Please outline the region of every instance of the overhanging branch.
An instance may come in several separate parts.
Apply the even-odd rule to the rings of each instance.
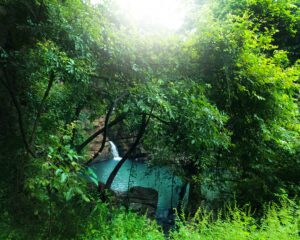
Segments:
[[[85,147],[99,135],[105,132],[105,126],[97,131],[89,137],[82,143],[81,144],[76,146],[75,148],[78,153],[80,153],[83,149]],[[116,118],[111,122],[107,124],[107,128],[109,128],[115,125],[124,120],[126,116],[125,114],[122,114]]]
[[[133,151],[135,150],[144,134],[147,126],[149,122],[150,118],[150,116],[147,120],[147,115],[145,112],[142,116],[142,119],[141,123],[140,128],[135,141],[130,148],[118,163],[114,169],[111,173],[105,185],[104,189],[110,189],[113,181],[118,172],[124,163],[128,158]]]
[[[38,123],[44,107],[44,105],[52,87],[53,83],[55,78],[54,73],[55,72],[51,71],[48,84],[43,97],[40,105],[38,109],[34,123],[33,128],[29,142],[30,144],[31,145],[34,139]]]

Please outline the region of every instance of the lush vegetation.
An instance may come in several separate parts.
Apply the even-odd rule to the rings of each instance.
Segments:
[[[252,214],[249,206],[242,209],[237,208],[236,206],[228,207],[223,211],[219,211],[217,215],[204,209],[199,208],[194,217],[188,219],[183,215],[177,223],[176,228],[170,231],[167,239],[173,240],[191,239],[224,240],[255,240],[268,239],[295,240],[299,239],[299,232],[300,214],[299,205],[292,201],[283,200],[279,205],[272,204],[265,206],[264,215],[260,220],[255,219]],[[104,204],[100,204],[95,207],[86,221],[81,223],[81,233],[74,239],[85,240],[104,239],[102,240],[119,239],[145,239],[150,240],[155,239],[166,239],[166,237],[161,228],[154,222],[148,219],[144,216],[139,216],[134,213],[126,211],[125,209],[118,209],[110,208]],[[15,229],[11,229],[10,226],[1,223],[1,239],[27,239],[28,235],[21,231]],[[46,236],[41,233],[39,238],[44,239]]]
[[[191,186],[189,213],[196,217],[178,220],[177,226],[168,236],[173,239],[299,239],[299,216],[298,201],[289,201],[298,197],[300,190],[300,77],[300,0],[260,0],[196,1],[185,25],[175,33],[160,29],[149,31],[126,21],[112,1],[102,1],[97,7],[83,0],[0,0],[0,217],[0,239],[164,239],[164,234],[153,221],[119,208],[111,201],[102,202],[97,192],[89,188],[85,178],[88,159],[86,152],[94,120],[105,116],[105,126],[101,132],[105,138],[111,127],[121,124],[124,131],[133,132],[137,135],[133,148],[142,143],[152,164],[166,165]],[[236,201],[238,206],[251,205],[255,216],[236,207],[221,212],[225,202]],[[215,192],[215,199],[208,199],[204,192],[207,188]],[[196,211],[199,207],[211,208],[214,212]],[[284,191],[287,196],[284,201],[280,197]],[[105,187],[110,188],[113,175]],[[99,152],[104,149],[102,143]]]

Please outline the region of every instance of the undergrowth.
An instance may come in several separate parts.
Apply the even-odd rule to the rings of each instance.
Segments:
[[[272,203],[265,206],[263,218],[255,219],[251,213],[250,207],[239,208],[236,206],[232,207],[228,207],[224,210],[214,214],[205,210],[200,208],[197,212],[194,217],[188,219],[184,215],[178,220],[174,229],[170,231],[169,236],[164,236],[162,230],[155,222],[148,219],[144,216],[139,216],[131,212],[128,212],[123,209],[110,209],[106,206],[102,205],[96,209],[91,220],[87,226],[86,232],[79,238],[83,240],[134,239],[146,239],[144,240],[157,239],[182,240],[279,240],[299,240],[300,211],[299,206],[295,201],[285,199],[279,204]]]
[[[186,240],[238,240],[299,240],[300,238],[299,232],[300,220],[300,214],[299,205],[292,201],[287,199],[278,204],[272,203],[266,206],[264,211],[264,215],[261,219],[256,219],[252,216],[250,207],[246,207],[243,209],[236,207],[228,207],[226,210],[218,212],[217,217],[213,216],[212,212],[207,212],[200,208],[192,219],[186,220],[185,216],[181,216],[183,220],[177,223],[177,230],[170,233],[170,239],[177,240],[177,239]]]
[[[177,218],[176,225],[170,232],[168,236],[165,236],[160,226],[154,221],[149,219],[144,216],[140,216],[123,208],[118,208],[112,207],[107,204],[100,203],[95,207],[90,216],[82,221],[82,226],[79,227],[80,232],[74,239],[67,236],[61,236],[53,239],[96,240],[137,240],[141,239],[146,240],[162,240],[166,239],[171,240],[300,240],[299,230],[300,222],[300,210],[298,202],[286,199],[279,204],[272,203],[265,206],[263,217],[259,218],[254,218],[249,207],[239,208],[237,206],[229,207],[217,213],[210,212],[200,208],[192,218],[188,218],[183,215]],[[9,225],[8,216],[1,216],[0,229],[0,239],[47,239],[45,236],[41,237],[25,234],[26,229],[14,229]]]

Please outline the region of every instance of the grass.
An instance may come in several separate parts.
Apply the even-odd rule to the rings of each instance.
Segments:
[[[113,208],[107,204],[99,203],[94,209],[88,218],[82,219],[82,225],[79,226],[80,232],[75,238],[67,238],[71,236],[61,236],[53,239],[99,240],[166,240],[164,239],[173,240],[300,240],[299,232],[300,220],[300,210],[298,202],[286,199],[279,204],[272,203],[265,206],[264,215],[260,218],[254,218],[250,211],[250,207],[239,208],[235,206],[227,208],[217,213],[209,212],[200,208],[192,218],[187,218],[182,214],[181,219],[176,222],[176,227],[170,231],[169,236],[165,236],[160,226],[157,225],[155,221],[148,219],[144,216],[140,216],[123,208]],[[15,229],[10,226],[9,221],[0,221],[0,239],[45,239],[45,236],[41,237],[30,235],[26,235],[26,229]],[[8,216],[2,216],[2,220],[8,220]]]

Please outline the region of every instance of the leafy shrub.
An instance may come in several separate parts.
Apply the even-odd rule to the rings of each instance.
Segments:
[[[161,230],[155,222],[151,220],[146,218],[146,216],[139,216],[133,212],[127,211],[123,208],[119,209],[114,208],[110,208],[104,204],[98,204],[91,215],[88,223],[85,229],[87,230],[78,238],[81,240],[100,240],[133,239],[137,240],[141,239],[146,240],[150,240],[154,239],[161,240],[165,239],[163,234]]]

